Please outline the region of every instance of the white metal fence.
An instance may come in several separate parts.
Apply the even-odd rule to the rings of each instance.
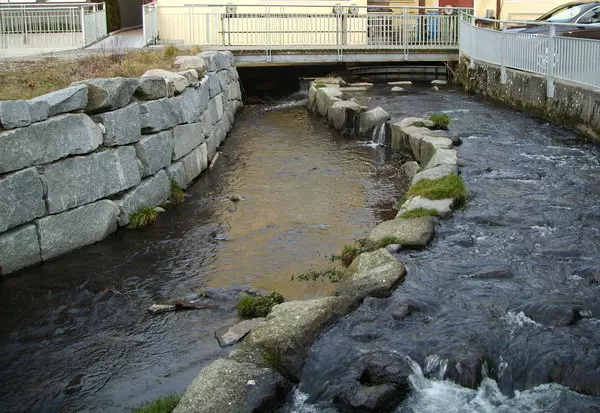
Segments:
[[[81,47],[97,41],[107,34],[105,8],[103,3],[90,3],[85,5],[69,6],[54,6],[46,5],[42,6],[28,5],[15,6],[11,5],[0,6],[0,49],[33,48],[65,49]]]
[[[412,50],[458,50],[459,13],[465,9],[445,9],[450,13],[439,14],[438,9],[395,7],[383,9],[364,6],[326,6],[289,4],[291,5],[225,5],[221,6],[203,5],[169,6],[147,7],[146,14],[145,32],[155,33],[154,21],[149,18],[155,15],[159,35],[162,42],[181,42],[187,45],[240,50],[266,50],[267,54],[272,50],[306,49],[321,50],[337,50],[340,54],[345,50],[369,49],[380,50],[392,49],[406,53]]]
[[[496,30],[475,26],[472,19],[469,15],[460,21],[460,52],[471,57],[471,62],[477,60],[501,66],[501,83],[506,83],[506,68],[516,69],[547,76],[547,97],[554,97],[554,79],[561,79],[593,87],[600,88],[600,40],[595,40],[560,36],[556,36],[556,26],[548,24],[548,34],[531,34],[508,30],[509,25],[520,23],[533,24],[529,22],[498,22],[503,30]]]
[[[156,43],[158,39],[158,29],[157,14],[156,3],[150,3],[143,6],[143,30],[144,44],[147,45]]]

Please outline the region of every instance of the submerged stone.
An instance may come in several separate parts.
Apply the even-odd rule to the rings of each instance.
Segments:
[[[265,318],[261,317],[251,319],[242,321],[232,326],[227,326],[215,331],[215,335],[221,347],[229,346],[238,342],[242,339],[252,330],[264,322]]]

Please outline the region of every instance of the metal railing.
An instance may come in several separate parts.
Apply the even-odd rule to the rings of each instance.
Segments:
[[[459,13],[466,9],[445,9],[446,13],[439,14],[439,9],[411,7],[390,7],[385,9],[363,6],[276,5],[227,5],[219,6],[194,4],[182,6],[160,6],[155,7],[158,31],[162,42],[178,42],[210,48],[241,50],[265,50],[268,56],[271,51],[292,49],[337,50],[340,57],[345,50],[383,50],[390,49],[406,53],[412,50],[458,50]],[[144,28],[151,34],[155,29],[150,22]],[[154,11],[148,8],[148,16]]]
[[[502,30],[497,30],[475,26],[472,16],[464,16],[460,23],[460,52],[470,57],[472,64],[477,60],[497,65],[501,67],[501,83],[505,84],[507,80],[506,68],[525,71],[546,76],[547,80],[547,97],[554,97],[554,79],[560,79],[600,89],[600,41],[596,40],[561,36],[556,36],[556,25],[547,23],[500,21],[480,19],[500,26]],[[527,25],[543,25],[548,26],[548,34],[532,34],[512,31],[508,28],[516,24]],[[569,26],[563,23],[559,26]]]
[[[153,2],[143,5],[143,29],[144,45],[156,44],[158,40],[158,31],[157,12],[156,3]]]
[[[0,6],[0,49],[17,48],[43,48],[64,49],[75,48],[85,46],[98,40],[107,35],[105,7],[103,3],[90,3],[83,5],[38,6],[32,5],[4,5]]]

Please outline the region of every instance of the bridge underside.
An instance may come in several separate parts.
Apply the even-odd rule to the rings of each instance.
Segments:
[[[215,47],[220,50],[227,49],[232,51],[235,56],[237,67],[277,66],[313,65],[324,64],[355,63],[377,63],[410,62],[416,63],[423,62],[451,62],[458,61],[458,50],[431,50],[405,51],[404,49],[384,50],[349,50],[345,49],[319,50],[253,50]]]

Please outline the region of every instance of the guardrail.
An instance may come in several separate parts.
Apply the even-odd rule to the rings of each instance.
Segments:
[[[209,48],[237,50],[264,50],[268,57],[273,50],[337,50],[339,60],[345,50],[395,50],[406,54],[413,50],[457,50],[459,14],[466,9],[445,8],[441,14],[439,8],[397,7],[386,8],[365,6],[271,5],[225,5],[221,6],[195,4],[182,6],[167,6],[159,5],[155,7],[158,31],[162,42],[177,42]],[[148,22],[146,30],[151,34],[154,29]],[[153,11],[148,7],[148,16]]]
[[[105,3],[89,3],[84,5],[62,5],[56,6],[46,5],[42,6],[30,5],[0,5],[0,48],[4,49],[13,48],[42,48],[63,49],[76,48],[88,45],[107,35]]]
[[[144,45],[157,44],[159,34],[158,29],[157,14],[156,3],[153,2],[143,5],[143,29]]]
[[[554,79],[560,79],[600,89],[600,41],[596,40],[561,36],[556,35],[556,24],[530,22],[498,21],[486,19],[478,19],[501,26],[501,30],[497,30],[475,26],[472,16],[464,16],[460,23],[460,52],[470,57],[472,63],[477,60],[501,66],[501,83],[505,84],[507,79],[506,68],[520,70],[547,76],[547,96],[551,98],[554,94]],[[541,25],[548,26],[548,34],[533,34],[510,31],[509,26],[520,25]],[[570,26],[577,27],[577,25],[560,24],[560,26]]]

